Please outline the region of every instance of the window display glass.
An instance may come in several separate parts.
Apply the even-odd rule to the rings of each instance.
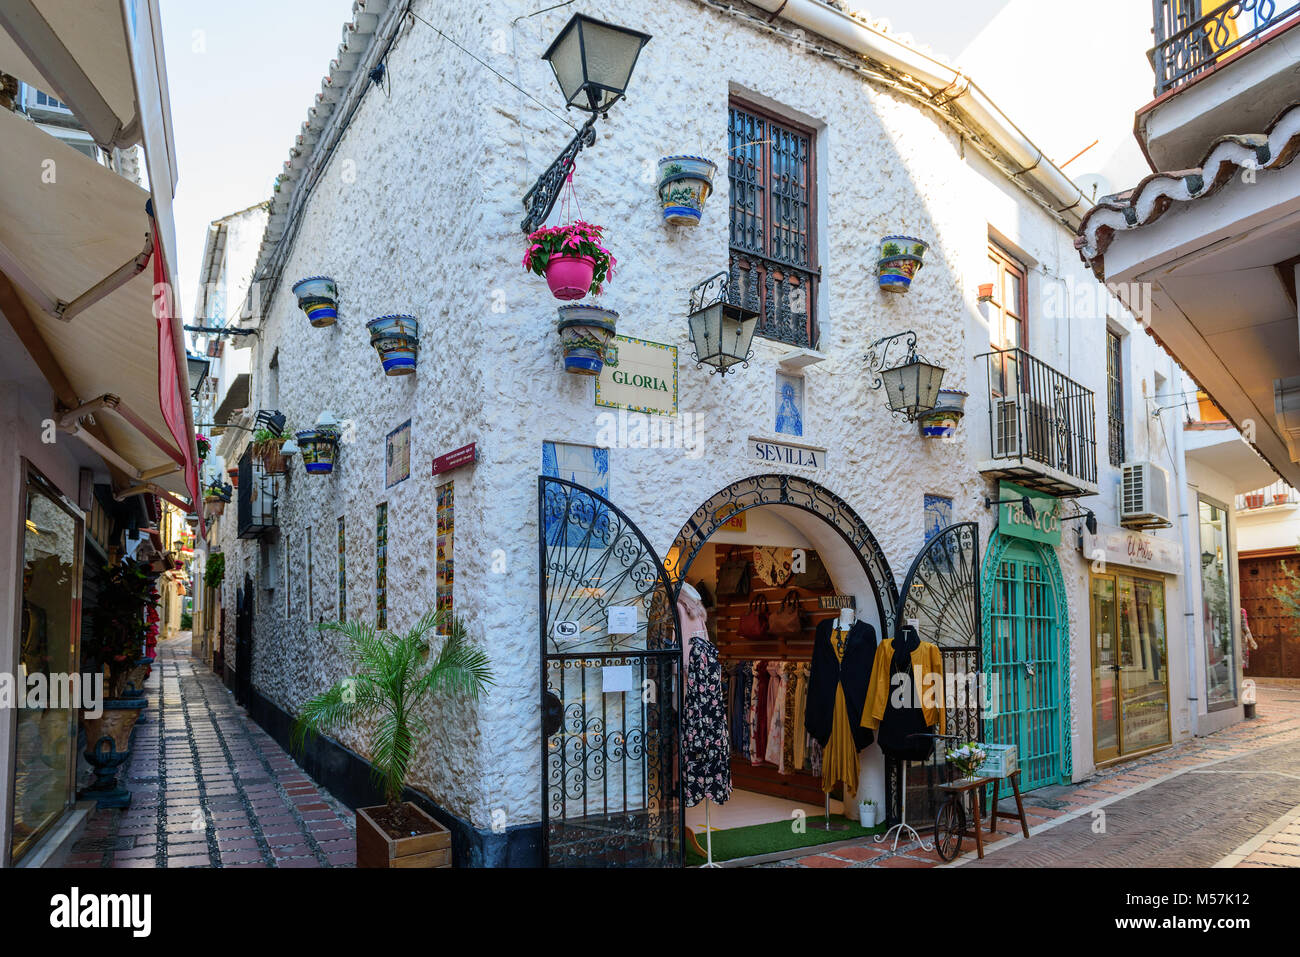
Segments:
[[[1229,569],[1227,514],[1225,508],[1203,499],[1199,501],[1200,517],[1200,549],[1203,633],[1205,642],[1207,707],[1211,710],[1236,704],[1236,670],[1232,610],[1231,581]]]

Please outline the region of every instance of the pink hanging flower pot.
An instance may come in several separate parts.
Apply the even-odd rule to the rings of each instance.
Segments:
[[[603,227],[578,220],[564,226],[539,228],[528,236],[529,246],[522,263],[524,269],[546,278],[553,295],[558,299],[570,301],[601,293],[604,284],[612,278],[616,260],[602,244]]]

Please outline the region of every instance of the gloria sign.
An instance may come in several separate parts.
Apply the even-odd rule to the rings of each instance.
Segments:
[[[1080,549],[1085,559],[1172,575],[1180,574],[1182,570],[1182,559],[1181,548],[1178,543],[1149,534],[1114,526],[1102,525],[1094,537],[1084,530]]]
[[[606,361],[595,385],[595,405],[651,414],[676,415],[678,407],[677,347],[628,337],[618,336],[606,349]]]
[[[1055,497],[1030,490],[1012,482],[1002,481],[999,485],[999,500],[1003,503],[999,507],[999,530],[1001,534],[1039,542],[1056,547],[1061,543],[1061,501]],[[1020,503],[1027,495],[1035,515],[1031,521]]]

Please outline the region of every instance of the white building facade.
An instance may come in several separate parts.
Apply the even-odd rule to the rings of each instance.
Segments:
[[[300,430],[328,412],[344,424],[333,473],[308,475],[299,461],[274,482],[274,526],[240,541],[223,524],[224,606],[247,608],[243,693],[253,716],[279,736],[300,704],[346,674],[340,641],[313,631],[323,619],[365,617],[400,632],[436,604],[453,610],[492,659],[497,684],[482,702],[436,701],[410,786],[455,835],[458,861],[490,865],[626,861],[650,848],[660,864],[680,854],[682,814],[669,767],[677,750],[671,601],[680,578],[717,592],[724,564],[745,561],[773,607],[794,591],[807,625],[803,632],[755,642],[737,631],[748,600],[718,598],[715,638],[729,677],[753,661],[777,660],[787,683],[808,656],[814,624],[848,599],[882,639],[908,618],[945,650],[945,669],[996,679],[982,709],[951,707],[948,733],[1018,745],[1026,790],[1086,779],[1099,764],[1166,746],[1203,730],[1192,690],[1201,632],[1184,588],[1190,555],[1180,488],[1189,482],[1178,429],[1154,413],[1183,387],[1177,367],[1077,259],[1072,234],[1088,202],[1010,123],[972,86],[936,108],[930,95],[946,67],[824,3],[610,5],[601,16],[654,37],[641,51],[626,99],[609,110],[555,214],[603,224],[618,267],[597,305],[618,311],[618,359],[634,376],[566,374],[547,285],[522,269],[521,198],[572,133],[546,105],[560,101],[542,53],[573,11],[530,12],[506,2],[466,6],[418,1],[410,9],[456,42],[405,16],[405,4],[362,4],[277,188],[252,294],[259,315],[248,412],[278,412]],[[890,412],[865,354],[881,339],[911,332],[920,353],[945,369],[943,388],[969,393],[955,433],[936,439]],[[691,287],[723,271],[737,300],[763,313],[748,366],[719,377],[693,361],[686,314]],[[656,192],[656,160],[669,154],[704,155],[718,166],[698,227],[664,226]],[[861,776],[838,797],[870,797],[919,825],[927,812],[926,765],[892,767],[874,744],[861,752]],[[304,758],[344,799],[364,799],[365,729],[352,729]],[[418,372],[385,378],[363,323],[393,313],[420,319]],[[737,788],[814,805],[822,796],[808,767],[733,760]],[[875,267],[884,237],[922,238],[925,262],[904,296],[882,291]],[[576,515],[591,510],[648,574],[639,587],[601,579],[611,554],[594,547]],[[296,305],[295,281],[329,275],[339,286],[339,322],[316,329]],[[791,548],[819,556],[828,576],[805,588],[765,566]],[[1124,465],[1149,463],[1150,501],[1122,503]],[[625,689],[626,670],[667,693],[641,713]],[[609,606],[637,608],[636,628],[624,638],[606,616]],[[621,844],[591,836],[594,819],[617,822]],[[391,85],[388,97],[366,91],[380,62]],[[533,93],[530,99],[481,68],[477,56]],[[230,462],[240,455],[230,429],[218,450]],[[442,457],[474,445],[458,467]],[[1024,521],[1027,496],[1040,519]]]

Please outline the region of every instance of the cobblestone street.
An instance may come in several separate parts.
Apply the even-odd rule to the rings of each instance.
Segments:
[[[276,742],[247,716],[215,674],[190,656],[190,634],[184,631],[178,638],[160,644],[158,660],[146,686],[149,707],[136,729],[126,782],[134,797],[127,810],[94,810],[84,834],[73,847],[66,865],[74,867],[351,867],[356,863],[352,813],[321,792]]]
[[[1024,798],[1032,838],[1024,840],[1015,821],[999,821],[998,833],[985,835],[986,858],[978,860],[973,839],[968,838],[954,867],[1300,867],[1300,683],[1281,682],[1259,687],[1258,718],[1143,759],[1106,769],[1077,785],[1037,790]],[[941,864],[936,854],[912,842],[890,852],[889,846],[870,842],[826,851],[762,866],[829,867],[933,867]],[[1014,811],[1014,801],[1003,801],[1002,809]]]

